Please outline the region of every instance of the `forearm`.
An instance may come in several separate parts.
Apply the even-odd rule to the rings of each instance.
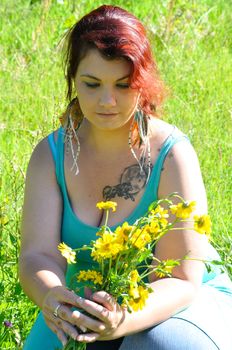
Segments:
[[[150,294],[145,306],[141,311],[133,312],[131,314],[127,312],[124,320],[118,329],[118,336],[123,336],[139,332],[145,329],[147,329],[166,320],[179,311],[185,308],[191,304],[197,292],[196,288],[190,282],[172,278],[165,278],[151,283],[154,292]]]
[[[50,289],[58,286],[65,285],[64,267],[60,265],[51,257],[45,255],[39,254],[31,254],[31,255],[20,256],[19,269],[19,276],[22,287],[25,292],[31,300],[41,308],[42,308],[43,301],[45,296]]]

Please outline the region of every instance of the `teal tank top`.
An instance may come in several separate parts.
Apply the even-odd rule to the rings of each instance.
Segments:
[[[53,133],[48,136],[49,145],[54,159],[56,172],[57,181],[59,185],[63,199],[63,209],[61,233],[61,242],[65,242],[69,246],[73,248],[78,248],[84,245],[88,245],[91,240],[95,240],[98,227],[89,225],[80,220],[73,210],[68,196],[65,179],[64,168],[64,129],[59,127],[58,134],[57,145],[55,142]],[[130,224],[132,224],[140,217],[145,214],[150,203],[158,198],[158,190],[162,168],[166,157],[173,146],[180,141],[189,142],[189,138],[174,126],[173,131],[162,145],[157,159],[154,165],[143,195],[137,206],[132,213],[121,222],[111,227],[112,231],[126,220]],[[96,263],[92,259],[88,251],[82,251],[77,254],[77,258],[78,264],[67,265],[66,278],[66,285],[72,289],[80,287],[79,294],[83,296],[83,285],[77,282],[73,277],[78,271],[90,269],[96,267]],[[207,282],[215,278],[217,273],[213,272],[209,273],[205,272],[203,282]],[[213,251],[213,259],[219,258],[215,250],[211,247]]]
[[[229,324],[231,324],[231,314],[232,300],[228,295],[232,295],[232,286],[227,274],[221,274],[220,271],[208,274],[206,270],[204,277],[199,299],[191,306],[171,317],[185,320],[195,325],[215,341],[218,345],[218,349],[228,349],[223,344],[231,344],[228,337],[229,331]],[[98,228],[93,226],[87,225],[79,219],[73,211],[70,204],[65,183],[63,163],[64,157],[64,146],[63,142],[64,130],[61,128],[58,133],[58,141],[55,145],[53,133],[48,136],[48,140],[55,163],[57,180],[60,188],[63,199],[63,210],[61,236],[61,240],[73,248],[88,244],[95,236]],[[161,148],[158,158],[154,166],[143,196],[140,202],[133,212],[125,219],[131,224],[140,216],[144,214],[148,206],[153,200],[157,199],[157,195],[161,170],[165,159],[168,153],[175,143],[182,141],[188,143],[188,138],[175,128],[172,134],[166,140]],[[46,325],[42,313],[40,313],[28,337],[23,350],[56,349],[62,346],[57,337]],[[74,288],[71,285],[72,275],[82,269],[92,268],[94,263],[86,252],[82,252],[77,257],[78,264],[72,265],[68,265],[66,273],[66,281],[68,286]],[[218,259],[219,257],[213,247],[209,244],[210,250],[209,258]],[[83,296],[83,288],[77,293]],[[77,288],[84,286],[76,284]]]

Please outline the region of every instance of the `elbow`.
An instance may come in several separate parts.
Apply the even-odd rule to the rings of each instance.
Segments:
[[[27,271],[29,266],[30,266],[31,263],[32,262],[27,260],[27,257],[22,254],[20,254],[18,264],[18,273],[20,285],[21,285],[24,291],[24,286],[26,282],[26,278],[28,275],[28,271]]]

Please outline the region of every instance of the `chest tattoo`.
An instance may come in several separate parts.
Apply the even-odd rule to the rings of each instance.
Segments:
[[[145,164],[142,171],[137,163],[126,168],[123,172],[120,178],[120,183],[114,186],[105,186],[103,190],[103,197],[105,201],[110,200],[116,197],[121,197],[125,199],[129,199],[133,201],[135,200],[135,196],[145,187],[147,179],[148,173],[148,165]]]

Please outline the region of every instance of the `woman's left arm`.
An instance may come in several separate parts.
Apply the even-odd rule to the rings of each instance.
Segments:
[[[177,226],[183,229],[171,231],[161,238],[155,249],[155,255],[159,260],[174,259],[182,259],[187,255],[191,258],[199,260],[183,260],[180,266],[174,268],[172,277],[159,279],[155,274],[151,275],[150,281],[153,291],[149,296],[146,305],[141,311],[130,313],[123,309],[105,292],[98,292],[92,295],[91,300],[85,300],[87,311],[104,321],[106,325],[106,329],[100,334],[92,335],[91,340],[88,339],[89,334],[79,336],[79,340],[89,341],[113,339],[135,333],[151,327],[161,322],[166,320],[179,311],[189,306],[193,301],[196,296],[202,281],[204,268],[204,264],[201,260],[205,259],[207,247],[207,238],[193,230],[189,229],[190,223],[179,223]],[[185,142],[180,142],[174,146],[171,152],[165,161],[161,177],[159,188],[159,198],[164,198],[173,192],[178,192],[185,200],[196,201],[197,204],[195,214],[206,214],[207,210],[207,203],[205,191],[198,160],[195,152],[191,145]]]

